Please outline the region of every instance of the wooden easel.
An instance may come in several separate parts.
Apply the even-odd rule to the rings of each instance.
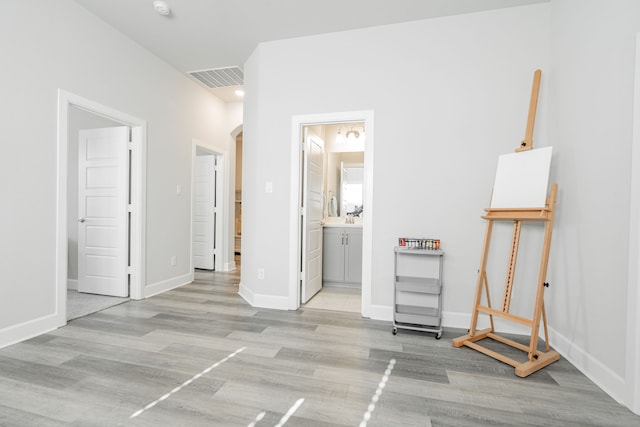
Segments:
[[[544,288],[549,285],[545,283],[550,249],[557,193],[557,184],[553,184],[544,208],[519,208],[515,209],[503,208],[496,209],[488,208],[483,218],[487,220],[487,224],[480,268],[478,274],[474,303],[469,333],[452,341],[454,347],[466,346],[513,366],[518,377],[525,377],[558,360],[560,356],[557,352],[550,349],[544,303]],[[537,287],[536,297],[532,319],[523,318],[509,313],[521,228],[524,221],[545,222],[545,231]],[[514,221],[510,254],[501,309],[495,309],[491,307],[486,268],[493,225],[495,221]],[[493,320],[494,316],[528,326],[531,330],[529,347],[496,334]],[[529,150],[533,147],[532,138],[540,83],[541,71],[535,70],[530,106],[525,138],[515,152]],[[528,361],[522,363],[482,346],[477,341],[489,338],[528,353]],[[490,328],[478,331],[477,324],[479,313],[489,314]],[[537,347],[540,322],[543,321],[546,351],[539,351]],[[486,305],[481,304],[483,290],[486,295]]]

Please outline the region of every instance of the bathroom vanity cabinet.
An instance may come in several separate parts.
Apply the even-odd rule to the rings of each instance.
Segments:
[[[328,285],[351,286],[360,286],[362,278],[362,227],[334,227],[325,227],[323,230],[323,284]]]

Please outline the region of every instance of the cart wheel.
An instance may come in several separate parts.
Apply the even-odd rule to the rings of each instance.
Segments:
[[[392,335],[396,335],[398,331],[399,330],[395,327],[394,326],[392,333],[394,334]]]
[[[435,337],[437,340],[441,339],[442,335],[442,332],[438,332]]]

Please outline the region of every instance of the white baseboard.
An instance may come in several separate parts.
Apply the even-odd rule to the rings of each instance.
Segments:
[[[160,282],[154,284],[148,285],[144,288],[144,299],[178,287],[191,283],[194,279],[194,275],[193,270],[192,272],[179,276]]]
[[[447,312],[443,312],[442,319],[443,327],[456,328],[468,330],[471,322],[471,313]],[[530,335],[530,329],[524,326],[498,318],[494,318],[494,324],[496,332],[511,334],[526,335]],[[484,329],[490,327],[490,322],[488,316],[483,315],[478,317],[477,329]]]
[[[76,279],[67,279],[67,289],[74,290],[78,291],[78,280]]]
[[[253,307],[254,305],[254,296],[253,292],[246,287],[241,281],[239,284],[239,288],[238,293],[245,301]]]
[[[51,331],[57,329],[58,316],[55,313],[5,328],[0,331],[0,348],[8,346],[34,337]]]
[[[373,320],[377,320],[388,321],[393,322],[393,316],[392,307],[390,306],[374,305],[370,305],[369,310],[369,318]]]
[[[471,318],[470,313],[443,312],[442,323],[443,327],[469,329]],[[501,321],[501,319],[494,319],[496,331],[503,333],[521,334],[519,335],[529,334],[529,329],[523,326],[509,322]],[[370,318],[374,320],[393,321],[393,310],[391,306],[381,305],[371,305],[369,310]],[[478,320],[478,329],[483,329],[490,326],[489,321],[482,316]]]
[[[239,289],[238,294],[253,307],[268,308],[270,309],[289,310],[289,300],[288,296],[283,296],[283,297],[259,294],[256,294],[251,291],[241,282],[239,285]]]
[[[550,344],[557,351],[574,366],[579,370],[614,399],[620,403],[626,405],[624,397],[628,395],[625,379],[617,374],[597,360],[592,357],[588,353],[552,328],[549,328]]]

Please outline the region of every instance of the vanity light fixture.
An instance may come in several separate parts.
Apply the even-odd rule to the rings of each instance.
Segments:
[[[347,141],[353,143],[358,142],[363,143],[365,140],[366,135],[364,126],[362,126],[361,130],[356,129],[352,128],[346,133],[346,137]]]
[[[171,9],[168,4],[164,1],[160,0],[154,0],[153,3],[154,10],[158,13],[163,16],[167,16],[171,13]]]
[[[357,142],[360,136],[360,132],[351,128],[346,134],[346,140],[349,142],[353,143]]]
[[[355,127],[350,127],[348,131],[344,128],[339,128],[336,137],[336,143],[340,144],[347,143],[351,143],[364,142],[366,134],[364,126],[357,126]]]

